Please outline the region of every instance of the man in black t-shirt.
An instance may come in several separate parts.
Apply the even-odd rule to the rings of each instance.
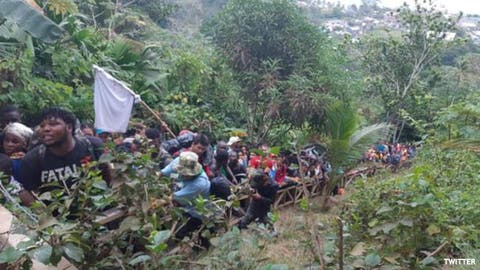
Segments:
[[[78,138],[74,136],[74,132],[76,120],[75,116],[71,112],[58,108],[52,108],[44,110],[40,122],[39,136],[42,143],[28,152],[23,159],[21,167],[19,181],[25,189],[18,194],[25,205],[29,206],[35,199],[31,191],[47,192],[53,188],[42,187],[45,183],[57,182],[60,186],[67,185],[68,188],[75,182],[80,175],[82,164],[95,160],[102,154],[103,150],[101,140],[93,137]],[[102,165],[102,177],[109,183],[110,177],[108,166]]]

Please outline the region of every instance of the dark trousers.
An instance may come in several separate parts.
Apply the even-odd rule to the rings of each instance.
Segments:
[[[180,240],[189,235],[196,230],[199,229],[202,223],[202,220],[194,217],[189,214],[185,214],[186,219],[187,219],[186,223],[181,225],[181,226],[175,235],[176,238]]]
[[[261,201],[251,200],[245,216],[240,220],[239,225],[238,225],[240,229],[247,228],[248,224],[257,219],[262,223],[268,223],[268,215],[267,215],[270,210],[270,205],[269,203],[265,203]]]
[[[194,217],[189,214],[185,214],[185,216],[187,220],[185,224],[182,224],[175,235],[175,239],[176,238],[180,240],[187,236],[191,236],[192,233],[200,228],[202,224],[202,220],[198,218]],[[209,240],[204,237],[200,234],[198,239],[199,241],[199,245],[205,248],[209,248],[210,244]],[[213,230],[210,231],[213,232]]]

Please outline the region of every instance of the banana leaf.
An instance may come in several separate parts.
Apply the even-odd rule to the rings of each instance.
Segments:
[[[0,0],[0,18],[3,18],[15,23],[22,29],[34,37],[39,39],[47,43],[53,43],[61,37],[63,33],[63,29],[55,23],[28,4],[22,0]]]

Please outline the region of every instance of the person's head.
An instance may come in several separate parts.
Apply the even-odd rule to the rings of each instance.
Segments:
[[[218,141],[217,144],[216,149],[217,147],[217,151],[223,150],[226,151],[228,150],[228,146],[226,142],[224,141]]]
[[[246,154],[242,151],[241,151],[239,152],[238,153],[238,159],[244,160],[246,158]]]
[[[84,136],[95,136],[95,133],[93,127],[87,124],[82,124],[81,127],[81,131]]]
[[[233,151],[230,151],[229,154],[229,162],[230,164],[234,164],[238,163],[238,156],[237,152]]]
[[[195,153],[199,156],[200,156],[207,150],[209,145],[210,145],[210,142],[207,136],[203,134],[200,133],[195,136],[189,149],[191,151]]]
[[[148,128],[145,130],[145,134],[146,138],[150,140],[150,145],[152,145],[156,147],[160,146],[161,138],[160,130],[156,128]]]
[[[233,149],[239,150],[240,148],[240,144],[241,140],[240,138],[236,136],[232,136],[231,138],[230,136],[228,143],[227,143],[230,148]]]
[[[26,152],[28,146],[33,135],[33,130],[26,126],[20,123],[11,123],[6,126],[4,130],[3,142],[3,147],[5,154],[9,155],[9,156],[15,153],[20,152]]]
[[[53,107],[55,108],[49,108],[43,111],[40,119],[40,128],[39,132],[40,138],[43,144],[47,146],[56,146],[60,145],[73,138],[75,130],[76,119],[75,115],[71,112],[61,108]]]
[[[96,128],[95,131],[96,135],[101,139],[103,143],[107,143],[108,142],[112,139],[111,136],[112,134],[109,132],[104,131],[100,129]],[[122,140],[123,142],[123,138],[119,140],[120,142],[118,143],[121,143]]]
[[[178,163],[174,165],[174,170],[180,175],[181,175],[184,180],[192,179],[201,173],[203,169],[202,170],[202,166],[198,161],[198,156],[196,153],[189,151],[185,151],[180,154]]]
[[[258,188],[267,185],[269,181],[269,176],[261,169],[256,169],[251,173],[250,178],[250,186],[253,188]]]
[[[146,128],[146,126],[142,123],[135,123],[133,126],[135,130],[135,134],[142,135],[140,136],[145,136]]]
[[[219,151],[218,148],[215,157],[215,159],[217,167],[222,167],[227,165],[229,161],[229,154],[227,150],[220,149]]]
[[[21,114],[19,110],[16,106],[12,105],[4,105],[0,110],[0,128],[4,128],[7,124],[15,122],[21,122]]]
[[[158,129],[154,128],[149,128],[145,130],[145,135],[148,139],[152,140],[156,140],[160,139],[160,131]]]

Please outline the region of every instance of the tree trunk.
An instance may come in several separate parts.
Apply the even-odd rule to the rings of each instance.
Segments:
[[[398,135],[396,139],[395,138],[395,143],[399,141],[403,131],[405,123],[405,120],[402,120],[402,122],[399,132],[398,130]]]

